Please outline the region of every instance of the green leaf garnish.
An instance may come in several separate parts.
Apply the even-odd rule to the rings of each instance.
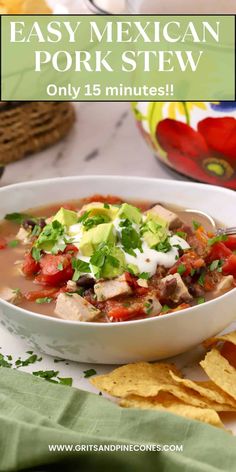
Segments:
[[[70,378],[66,378],[58,377],[59,381],[59,384],[63,385],[72,386],[73,380],[70,376]]]
[[[38,298],[36,299],[36,303],[39,304],[49,303],[54,299],[49,297],[44,297],[42,298]]]
[[[205,278],[206,274],[204,271],[200,276],[198,280],[198,283],[202,286],[204,286],[205,282]]]
[[[155,249],[156,251],[165,253],[169,252],[172,248],[172,247],[169,241],[168,237],[164,240],[159,242],[159,243],[152,247],[152,249]]]
[[[219,235],[212,238],[208,239],[207,244],[211,246],[219,242],[226,241],[228,238],[228,236],[223,234],[224,235]]]
[[[73,281],[77,281],[78,280],[82,273],[89,273],[91,272],[89,263],[86,262],[79,259],[72,258],[72,268],[74,269],[74,273],[72,279]]]
[[[12,366],[12,364],[6,360],[4,356],[0,353],[0,367],[4,367],[11,368]]]
[[[197,299],[197,303],[198,305],[204,303],[205,303],[206,299],[205,301],[205,297],[200,297]]]
[[[41,253],[40,249],[38,249],[35,247],[33,247],[31,253],[32,256],[34,260],[38,262],[41,258]]]
[[[84,376],[84,378],[87,378],[97,374],[96,370],[92,368],[84,371],[83,370]]]
[[[223,271],[222,270],[222,266],[224,262],[225,261],[221,260],[217,259],[218,260],[214,260],[211,264],[209,268],[211,272],[212,271],[217,270],[219,272]]]
[[[177,269],[177,272],[181,275],[183,275],[186,271],[186,266],[184,264],[180,264]]]
[[[53,381],[53,383],[59,383],[55,380],[51,380],[54,378],[59,374],[59,371],[48,370],[42,371],[43,370],[39,371],[35,371],[31,373],[35,376],[37,376],[43,378],[46,380],[51,381]]]
[[[176,235],[185,240],[186,240],[187,236],[187,233],[182,231],[179,231],[175,233]]]
[[[8,247],[14,248],[18,246],[19,244],[19,240],[13,240],[8,242]]]
[[[166,304],[162,306],[161,312],[164,313],[168,312],[168,311],[172,309]]]
[[[62,262],[60,262],[57,267],[59,271],[62,271],[64,268]]]
[[[22,213],[14,212],[15,213],[6,214],[5,217],[6,220],[11,221],[17,224],[21,225],[25,219],[32,219],[30,215]]]
[[[106,209],[110,209],[110,205],[108,203],[104,203],[104,208]]]
[[[201,223],[197,222],[199,221],[193,220],[192,223],[194,230],[197,230],[200,226],[201,228]]]
[[[148,280],[150,277],[150,273],[146,272],[143,272],[139,274],[138,277],[138,278]]]
[[[142,242],[141,238],[139,234],[133,227],[131,222],[127,219],[123,221],[126,226],[123,226],[123,228],[121,232],[121,243],[125,252],[131,255],[136,256],[136,254],[133,249],[139,249],[141,253],[142,251],[143,253],[142,246]]]

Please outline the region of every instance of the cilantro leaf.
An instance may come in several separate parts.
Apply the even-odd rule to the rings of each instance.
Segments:
[[[213,245],[219,242],[226,241],[228,238],[228,236],[224,234],[220,235],[219,235],[212,238],[208,239],[208,245],[212,246]]]
[[[7,221],[11,221],[17,224],[21,225],[25,219],[27,219],[31,218],[31,216],[27,214],[15,212],[15,213],[6,214],[5,217],[5,218]]]
[[[87,378],[97,374],[96,370],[92,368],[84,371],[83,370],[84,376],[84,378]]]
[[[177,269],[177,272],[181,275],[183,275],[186,271],[186,266],[184,264],[180,264]]]
[[[8,242],[8,247],[14,248],[18,246],[19,244],[19,240],[12,240]]]
[[[39,304],[49,303],[54,299],[49,297],[44,297],[42,298],[38,298],[36,299],[36,303]]]
[[[161,241],[157,244],[152,247],[152,249],[155,249],[156,251],[165,253],[169,252],[172,248],[172,247],[169,241],[168,236],[165,240]]]

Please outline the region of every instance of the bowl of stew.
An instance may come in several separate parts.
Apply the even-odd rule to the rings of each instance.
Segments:
[[[236,237],[217,236],[200,218],[192,221],[184,209],[201,210],[211,215],[221,225],[234,226],[236,194],[228,189],[201,184],[144,178],[111,176],[85,176],[60,178],[16,184],[0,189],[1,208],[0,213],[0,323],[13,334],[23,339],[34,348],[51,355],[83,362],[114,364],[139,361],[150,361],[170,357],[188,350],[222,330],[235,319],[236,285]]]

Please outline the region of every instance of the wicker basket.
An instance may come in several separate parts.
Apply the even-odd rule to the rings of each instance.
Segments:
[[[65,136],[71,128],[75,120],[75,114],[73,106],[66,102],[39,102],[3,103],[0,103],[0,164],[4,165],[22,158],[29,154],[39,151],[55,143]]]

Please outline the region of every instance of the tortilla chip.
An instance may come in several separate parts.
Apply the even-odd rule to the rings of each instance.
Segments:
[[[236,370],[230,364],[221,354],[218,350],[214,348],[209,352],[206,355],[204,360],[200,362],[200,364],[208,376],[214,383],[231,397],[233,397],[236,401]]]
[[[206,404],[209,408],[213,408],[217,411],[236,411],[236,401],[211,381],[195,381],[177,376],[177,375],[170,371],[170,373],[174,381],[179,384],[186,387],[188,390],[197,392],[201,398]],[[200,404],[195,406],[201,406]],[[193,403],[190,404],[194,405]]]
[[[123,398],[131,394],[134,394],[146,397],[156,396],[163,386],[175,383],[172,378],[169,372],[171,370],[178,375],[182,375],[173,364],[155,363],[139,362],[137,363],[125,365],[116,369],[109,374],[97,376],[91,379],[91,383],[100,390],[104,391],[112,395]]]
[[[177,415],[211,424],[211,425],[225,429],[225,428],[218,415],[214,410],[206,408],[201,408],[185,404],[175,399],[173,396],[169,395],[165,398],[166,397],[156,397],[155,399],[151,398],[144,398],[136,395],[132,395],[124,399],[120,402],[120,406],[127,408],[151,409],[158,410],[163,410],[168,411]]]
[[[208,348],[216,344],[220,341],[228,341],[235,345],[236,347],[236,331],[232,331],[232,332],[226,334],[213,337],[209,338],[203,343],[204,347]]]
[[[222,356],[225,357],[234,369],[236,369],[236,345],[226,340],[220,350]]]

